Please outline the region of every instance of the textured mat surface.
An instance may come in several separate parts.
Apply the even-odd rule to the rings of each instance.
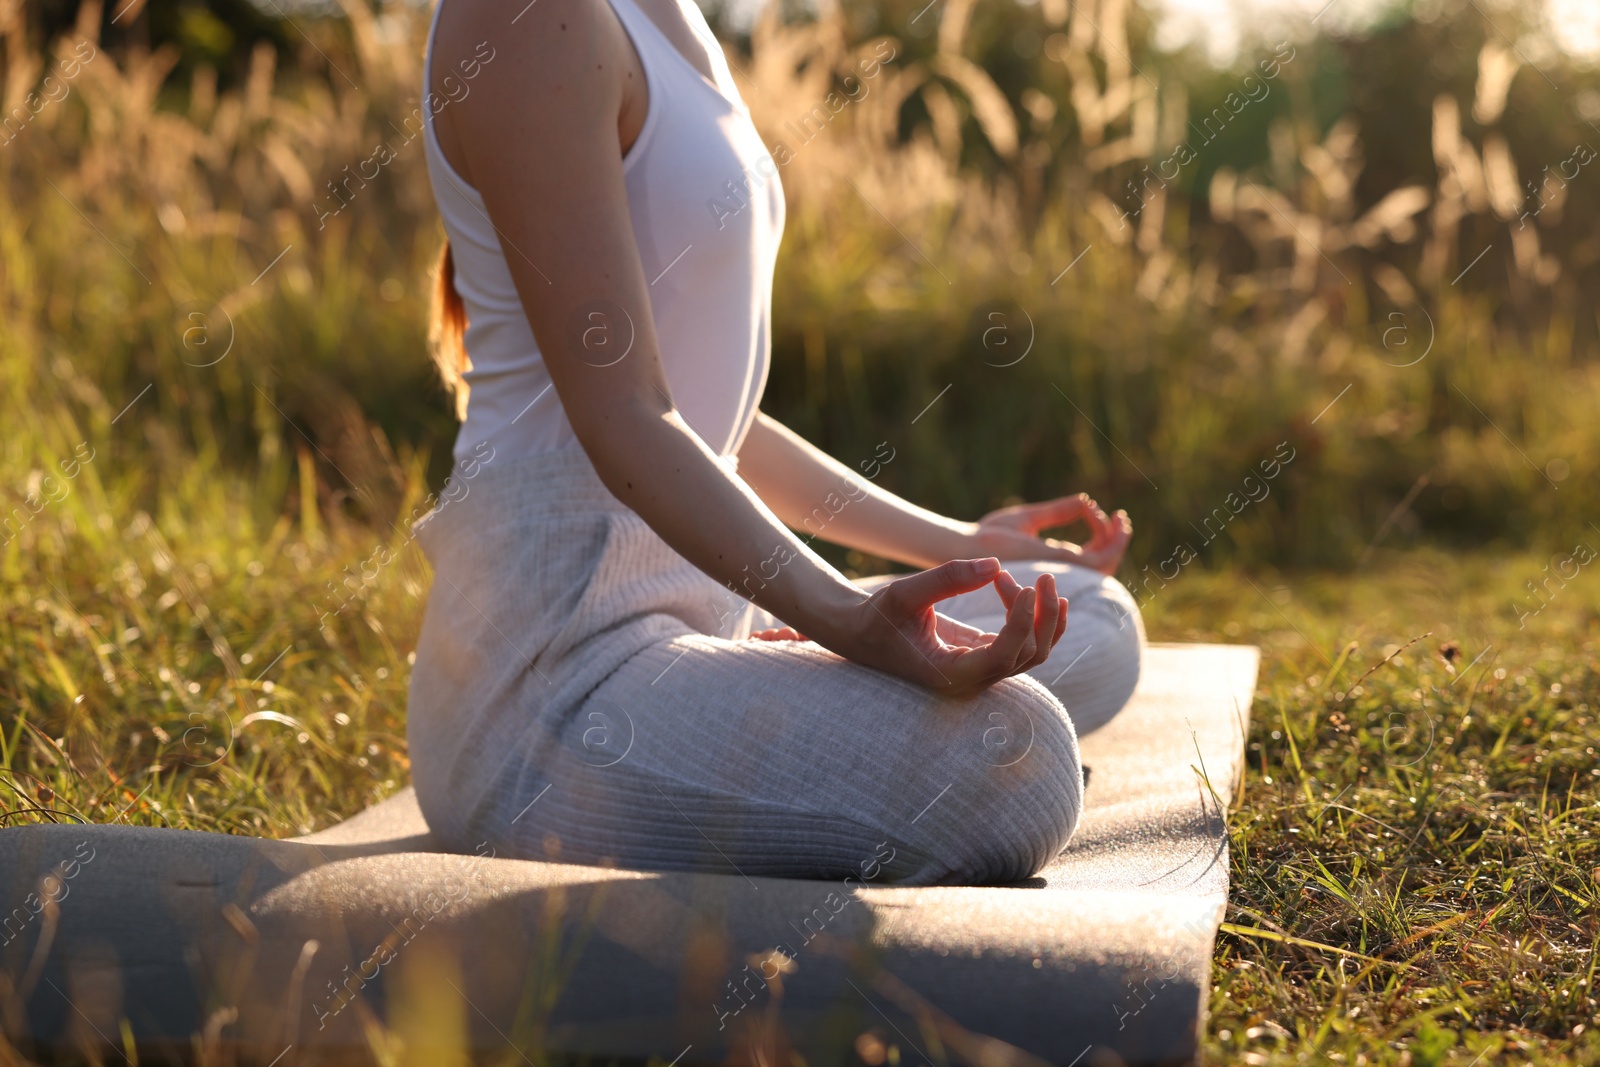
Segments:
[[[437,1043],[540,1052],[668,1062],[789,1062],[792,1050],[812,1064],[853,1063],[876,1042],[900,1047],[902,1062],[1107,1064],[1191,1062],[1228,884],[1224,813],[1242,768],[1243,738],[1258,665],[1257,650],[1241,646],[1153,645],[1132,707],[1081,743],[1091,774],[1085,813],[1071,847],[1025,887],[900,889],[714,875],[657,874],[435,853],[409,791],[334,828],[293,842],[116,826],[31,826],[0,831],[0,905],[10,909],[0,941],[0,1023],[9,1039],[38,1055],[140,1042],[146,1062],[208,1046],[243,1063],[370,1062],[383,1025],[413,1047]]]

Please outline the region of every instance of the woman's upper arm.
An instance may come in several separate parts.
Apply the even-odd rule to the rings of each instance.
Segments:
[[[457,53],[469,54],[485,39],[497,50],[466,96],[444,108],[454,140],[499,236],[508,267],[552,380],[579,441],[599,466],[613,448],[626,447],[627,427],[643,413],[660,415],[671,406],[653,327],[645,277],[631,227],[618,133],[624,73],[632,64],[631,46],[605,0],[539,0],[512,21],[517,6],[486,0],[448,0],[434,45],[435,63]]]

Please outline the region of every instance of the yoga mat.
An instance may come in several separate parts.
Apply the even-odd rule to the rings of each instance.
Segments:
[[[409,790],[327,831],[287,842],[123,826],[31,825],[0,831],[0,985],[0,1023],[8,1040],[37,1057],[138,1042],[144,1062],[209,1054],[269,1065],[373,1061],[383,1024],[412,1047],[503,1049],[669,1063],[755,1062],[880,1063],[891,1044],[905,1063],[1179,1064],[1193,1062],[1209,980],[1210,951],[1228,892],[1225,812],[1239,776],[1259,653],[1250,646],[1152,645],[1131,706],[1080,744],[1091,778],[1074,842],[1025,886],[916,888],[618,870],[436,853]]]

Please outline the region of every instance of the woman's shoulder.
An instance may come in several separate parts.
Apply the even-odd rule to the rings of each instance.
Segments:
[[[435,134],[447,160],[468,181],[474,180],[467,162],[467,143],[496,144],[514,131],[563,139],[575,128],[609,129],[634,103],[626,87],[636,60],[629,40],[608,0],[442,0],[430,44],[427,88],[433,100]]]
[[[456,67],[453,59],[491,54],[503,60],[511,78],[571,91],[615,83],[628,42],[609,0],[442,0],[431,44],[430,90],[446,95],[445,81]]]

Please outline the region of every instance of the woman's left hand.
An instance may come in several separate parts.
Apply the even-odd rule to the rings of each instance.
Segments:
[[[1132,525],[1125,511],[1108,514],[1085,493],[1048,501],[1010,506],[991,512],[976,523],[968,556],[995,556],[1000,559],[1055,559],[1087,566],[1108,575],[1114,574],[1121,562],[1131,537]],[[1082,521],[1090,528],[1090,539],[1082,545],[1038,536],[1042,530]]]

